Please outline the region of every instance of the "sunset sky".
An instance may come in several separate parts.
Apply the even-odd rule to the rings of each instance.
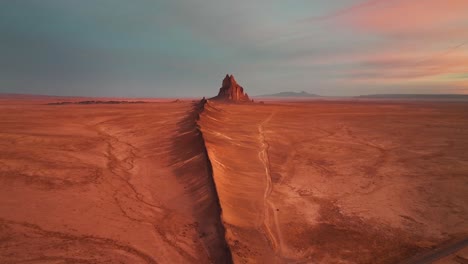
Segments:
[[[468,93],[468,0],[316,0],[262,0],[258,1],[180,0],[163,1],[135,0],[23,0],[19,1],[0,1],[0,92],[61,95],[153,97],[210,96],[216,93],[226,72],[234,74],[239,83],[252,95],[289,91],[304,91],[325,95],[350,95],[392,93]]]

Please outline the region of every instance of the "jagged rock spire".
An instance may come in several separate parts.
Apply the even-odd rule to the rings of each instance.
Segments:
[[[228,73],[224,79],[223,79],[222,83],[222,87],[221,87],[217,96],[210,99],[217,100],[233,101],[242,102],[246,102],[251,101],[248,96],[247,93],[244,93],[244,88],[237,84],[237,83],[233,75],[228,75]]]

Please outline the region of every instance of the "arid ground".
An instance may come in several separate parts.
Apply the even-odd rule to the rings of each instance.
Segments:
[[[400,263],[467,263],[468,254],[468,103],[357,101],[267,102],[263,104],[227,104],[209,101],[204,105],[194,101],[123,104],[47,105],[53,99],[16,101],[10,98],[0,102],[0,263]]]

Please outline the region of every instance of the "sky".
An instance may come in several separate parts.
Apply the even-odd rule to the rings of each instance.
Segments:
[[[238,0],[234,1],[212,0],[25,0],[18,1],[0,0],[0,93],[19,93],[80,96],[159,97],[198,97],[216,95],[225,74],[232,74],[251,96],[287,91],[305,91],[322,95],[337,96],[401,93],[451,93],[468,94],[468,0],[458,0]]]

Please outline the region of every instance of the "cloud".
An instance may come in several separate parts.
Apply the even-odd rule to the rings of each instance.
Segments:
[[[362,8],[370,7],[374,5],[375,5],[388,0],[370,0],[362,2],[340,9],[337,10],[327,14],[318,16],[311,17],[307,19],[306,20],[310,22],[323,20],[327,20],[332,19],[355,12]]]
[[[468,0],[420,0],[416,1],[400,0],[371,0],[357,2],[353,4],[339,8],[334,11],[324,15],[311,17],[305,21],[311,25],[321,24],[336,28],[337,32],[344,30],[352,33],[354,37],[348,38],[347,48],[328,53],[321,56],[299,58],[295,61],[303,63],[309,62],[325,66],[331,65],[336,66],[337,84],[352,87],[356,85],[383,87],[403,91],[407,89],[414,91],[414,88],[430,87],[448,91],[456,91],[466,89],[468,65]],[[356,39],[368,39],[364,50],[359,48]]]
[[[464,0],[421,0],[417,1],[397,0],[390,0],[386,1],[374,1],[364,2],[368,5],[363,4],[357,9],[352,9],[352,12],[347,12],[337,18],[342,25],[351,26],[358,30],[378,34],[397,37],[410,37],[431,36],[438,38],[443,36],[460,37],[468,38],[468,1]]]
[[[29,93],[42,92],[36,87],[41,86],[52,94],[126,94],[128,86],[141,95],[207,95],[218,88],[219,80],[227,73],[234,73],[252,95],[288,90],[304,90],[326,94],[359,94],[366,88],[384,87],[396,92],[409,87],[403,82],[412,82],[414,78],[457,84],[467,81],[463,78],[452,80],[455,75],[464,72],[467,45],[462,45],[468,32],[466,0],[413,0],[343,0],[319,1],[297,0],[286,3],[282,0],[232,1],[201,0],[194,2],[183,0],[164,1],[160,0],[130,2],[123,0],[82,1],[37,0],[3,1],[0,5],[0,32],[3,38],[0,44],[0,91],[22,90]],[[402,85],[395,88],[386,85],[396,80]],[[83,91],[61,88],[73,84]],[[373,85],[362,85],[366,80]],[[314,16],[305,23],[304,18]]]
[[[397,84],[401,85],[406,84],[423,83],[427,84],[434,83],[444,83],[448,86],[464,86],[468,80],[467,71],[468,73],[468,52],[462,51],[458,51],[433,57],[424,61],[418,60],[411,54],[386,54],[376,57],[369,57],[359,62],[361,66],[344,73],[343,80],[351,82],[366,83]]]

